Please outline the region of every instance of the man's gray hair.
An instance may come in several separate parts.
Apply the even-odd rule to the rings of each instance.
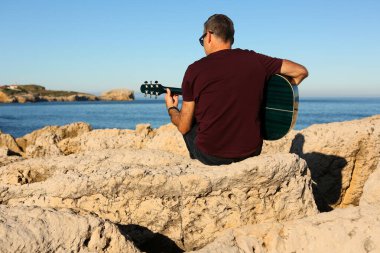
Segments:
[[[231,19],[225,15],[223,14],[215,14],[211,16],[210,16],[206,22],[205,21],[204,26],[205,32],[210,31],[212,31],[214,35],[215,35],[220,38],[225,42],[230,41],[232,46],[234,40],[234,34],[235,32],[233,23]]]

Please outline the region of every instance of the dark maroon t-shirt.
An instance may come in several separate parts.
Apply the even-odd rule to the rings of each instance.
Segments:
[[[244,157],[255,151],[262,144],[260,112],[266,80],[272,75],[281,72],[282,59],[274,58],[251,51],[239,49],[228,49],[215,52],[195,62],[189,66],[185,74],[182,85],[183,101],[195,101],[195,119],[198,124],[196,144],[201,151],[209,155],[225,158],[235,158]]]

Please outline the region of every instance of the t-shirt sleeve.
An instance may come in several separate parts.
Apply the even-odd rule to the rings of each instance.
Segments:
[[[193,78],[191,74],[190,66],[189,66],[186,71],[183,79],[182,86],[182,93],[183,101],[194,101],[194,82]]]
[[[263,54],[257,53],[256,54],[257,56],[260,62],[261,62],[265,69],[267,74],[267,76],[269,76],[280,73],[283,60],[278,58],[271,57]]]

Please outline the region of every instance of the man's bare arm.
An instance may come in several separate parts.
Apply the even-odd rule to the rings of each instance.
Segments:
[[[191,128],[192,123],[193,119],[194,110],[195,106],[195,102],[193,101],[189,102],[183,101],[181,111],[178,111],[173,109],[169,111],[169,115],[170,115],[172,123],[177,126],[177,127],[181,134],[186,134]]]
[[[308,70],[303,66],[294,62],[287,60],[284,59],[281,67],[280,73],[290,78],[290,82],[293,84],[298,85],[308,76]]]
[[[194,115],[195,102],[193,101],[183,101],[181,110],[180,111],[176,109],[171,109],[169,110],[169,114],[171,118],[172,123],[177,127],[181,134],[186,134],[191,128],[192,123]],[[165,97],[166,104],[167,108],[173,107],[177,107],[178,105],[178,95],[171,96],[171,93],[169,89],[167,89],[167,93]]]

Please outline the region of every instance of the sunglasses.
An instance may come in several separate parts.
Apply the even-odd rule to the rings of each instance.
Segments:
[[[204,46],[204,39],[207,34],[208,33],[213,34],[213,32],[211,31],[209,31],[205,33],[199,38],[199,41],[202,47]]]

